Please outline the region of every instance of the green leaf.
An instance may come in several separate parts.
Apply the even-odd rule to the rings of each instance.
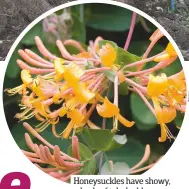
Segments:
[[[110,166],[108,161],[106,161],[103,165],[101,171],[101,175],[129,175],[130,169],[128,165],[124,162],[116,162],[114,165],[113,170],[111,170]]]
[[[129,51],[126,51],[123,49],[119,47],[117,49],[117,57],[115,63],[121,66],[122,67],[131,63],[141,60],[141,57],[140,57],[128,52]],[[130,71],[134,71],[137,69],[134,67],[130,68],[128,68],[126,69]]]
[[[111,70],[107,70],[103,71],[104,75],[111,81],[114,83],[116,75],[115,71]]]
[[[35,45],[35,36],[39,36],[43,42],[44,40],[44,38],[42,25],[42,21],[38,23],[33,26],[26,34],[21,41],[22,44],[27,45]]]
[[[12,79],[16,78],[19,74],[20,73],[20,69],[19,66],[18,66],[16,61],[18,61],[16,60],[20,58],[20,57],[18,53],[18,50],[22,48],[21,44],[19,44],[15,49],[8,64],[6,71],[6,76]]]
[[[111,160],[115,163],[118,162],[125,162],[130,167],[131,167],[138,163],[142,158],[144,153],[145,147],[137,140],[133,138],[128,138],[128,139],[127,143],[120,148],[110,151],[106,152],[106,157],[108,161]]]
[[[106,151],[109,145],[113,139],[114,135],[110,130],[97,130],[85,128],[84,129],[81,135],[84,141],[91,150]]]
[[[98,42],[99,48],[100,50],[102,47],[103,46],[107,44],[107,43],[111,45],[115,50],[116,52],[118,47],[117,44],[115,42],[107,40],[101,40]]]
[[[135,121],[135,124],[139,130],[149,130],[155,128],[157,126],[157,122],[156,119],[152,113],[141,98],[140,96],[135,93],[134,92],[131,96],[130,104],[131,108],[132,115]]]
[[[108,151],[122,147],[125,143],[126,145],[127,139],[126,135],[114,135],[114,136],[111,142],[108,147],[107,151]]]
[[[109,130],[103,129],[105,130],[97,130],[85,128],[84,129],[81,135],[84,141],[91,150],[104,151],[108,151],[117,148],[119,148],[126,143],[126,135],[121,136],[119,135],[115,135]]]
[[[91,5],[88,6],[86,11],[91,13],[89,17],[88,16],[87,26],[91,27],[95,29],[101,30],[112,31],[125,31],[129,29],[131,21],[132,16],[132,12],[130,10],[116,6],[112,5],[104,4],[93,4],[90,6]]]
[[[92,153],[89,149],[88,147],[81,143],[79,143],[79,152],[81,159],[81,161],[85,161],[83,169],[80,173],[80,174],[87,175],[93,175],[95,173],[96,169],[96,161]],[[72,147],[71,145],[68,149],[67,153],[72,156]]]

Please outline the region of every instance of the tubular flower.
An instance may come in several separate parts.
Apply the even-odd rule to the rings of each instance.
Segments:
[[[167,138],[168,137],[169,139],[174,138],[173,136],[166,125],[166,123],[170,123],[172,121],[176,118],[176,109],[180,109],[177,107],[185,103],[184,100],[186,93],[185,95],[186,88],[185,81],[183,73],[183,71],[180,72],[168,78],[165,74],[161,74],[161,76],[156,76],[150,75],[147,87],[147,92],[149,96],[152,100],[154,105],[155,115],[157,119],[158,124],[160,124],[161,130],[161,136],[159,139],[160,142],[164,142]]]
[[[58,81],[62,80],[64,75],[63,76],[64,72],[64,66],[62,65],[66,62],[62,59],[58,58],[54,60],[54,67],[57,75],[55,76],[57,77],[56,80]]]
[[[86,85],[82,83],[82,84],[75,85],[74,90],[76,96],[79,102],[84,103],[88,103],[95,97],[95,93],[94,93],[87,89]]]
[[[108,43],[105,44],[107,45],[103,45],[101,49],[99,51],[100,58],[102,63],[105,67],[112,67],[114,63],[114,62],[116,59],[117,54],[114,48]]]
[[[21,94],[22,93],[26,93],[26,87],[31,87],[29,86],[33,83],[33,79],[31,77],[30,71],[28,70],[22,70],[20,75],[21,77],[21,81],[22,79],[23,84],[15,88],[11,89],[9,89],[7,90],[8,94],[13,95],[17,94],[17,93]]]
[[[167,137],[170,139],[174,139],[173,135],[171,133],[166,125],[166,123],[169,123],[175,119],[176,115],[176,109],[174,107],[170,106],[171,107],[166,106],[162,106],[161,108],[161,106],[158,100],[159,99],[153,98],[153,102],[155,110],[156,116],[158,123],[159,125],[160,123],[161,131],[161,137],[159,138],[159,142],[162,142],[166,141]]]
[[[185,104],[184,99],[186,95],[186,84],[184,74],[182,70],[181,72],[178,72],[180,73],[173,75],[175,76],[171,76],[168,80],[168,83],[169,87],[166,93],[165,94],[166,97],[170,104],[173,106],[180,104]]]
[[[166,75],[167,74],[161,74],[160,76],[156,76],[150,75],[147,87],[147,91],[149,96],[153,98],[153,97],[157,97],[161,95],[164,95],[166,98],[167,103],[168,103],[172,106],[179,105],[177,104],[182,104],[184,103],[183,99],[184,100],[186,93],[185,94],[186,89],[186,85],[183,72],[181,70],[181,72],[175,75],[168,78]]]
[[[132,122],[131,122],[127,120],[122,116],[121,116],[119,112],[120,112],[119,108],[115,105],[110,102],[107,97],[105,97],[104,102],[102,105],[98,104],[97,104],[96,108],[99,115],[105,118],[107,118],[116,117],[124,126],[128,127],[132,127],[134,124],[133,120]]]
[[[27,87],[28,87],[32,84],[33,80],[29,71],[27,70],[22,70],[21,73],[21,78],[23,82],[23,84]]]
[[[178,56],[174,48],[170,42],[169,42],[165,50],[165,53],[159,56],[154,59],[155,62],[159,62],[171,59],[172,57],[172,59],[176,59]]]
[[[65,67],[64,73],[64,77],[65,81],[69,84],[68,85],[72,87],[73,85],[74,87],[74,84],[79,82],[80,78],[84,73],[84,72],[79,66],[74,63],[71,63],[71,64]]]
[[[167,79],[168,81],[166,74],[162,74],[158,76],[149,75],[149,80],[147,88],[148,95],[152,97],[153,96],[158,96],[164,93],[168,86],[168,82]]]

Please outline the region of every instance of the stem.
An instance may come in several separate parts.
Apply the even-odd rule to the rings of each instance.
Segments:
[[[144,87],[140,85],[132,80],[128,78],[127,77],[125,81],[129,83],[131,85],[139,89],[145,93],[147,93],[146,87]]]
[[[80,5],[80,20],[83,24],[84,22],[84,5]]]
[[[98,72],[102,72],[107,70],[111,70],[111,68],[107,67],[102,67],[100,68],[89,69],[84,72],[86,73],[92,73],[95,72],[93,73]]]
[[[102,151],[100,151],[96,153],[92,156],[96,156],[95,157],[99,155],[101,152]]]
[[[103,154],[102,152],[100,156],[99,167],[99,175],[101,175],[101,171],[103,160]]]
[[[137,93],[142,99],[150,110],[153,114],[156,118],[156,114],[154,109],[147,99],[146,98],[142,93],[141,91],[136,88],[134,88],[135,92],[137,92]]]
[[[149,69],[135,72],[131,72],[125,76],[128,76],[126,77],[137,76],[145,74],[149,74],[156,71],[161,69],[167,66],[175,60],[175,58],[171,58],[171,59],[163,61],[159,63],[155,66]]]
[[[123,71],[126,67],[127,68],[132,67],[139,66],[152,61],[157,57],[165,53],[163,52],[161,53],[160,53],[154,56],[150,57],[146,59],[141,60],[127,65],[122,68]]]
[[[118,105],[118,76],[116,76],[114,82],[114,103],[117,107]]]
[[[142,165],[149,159],[150,155],[150,146],[148,143],[145,148],[145,152],[143,156],[143,157],[140,162],[139,162],[134,166],[130,169],[130,171],[134,171],[135,170]]]
[[[133,33],[135,25],[137,15],[134,11],[133,13],[131,23],[129,33],[124,47],[125,51],[127,51],[130,44],[130,43]]]
[[[104,153],[101,153],[100,157],[99,166],[99,174],[101,174],[101,170],[103,161],[103,157]],[[102,123],[102,129],[105,129],[106,123],[106,118],[103,118]],[[111,85],[111,82],[109,82],[109,87],[107,91],[107,94],[106,94],[108,98],[110,91],[111,86],[110,88]]]

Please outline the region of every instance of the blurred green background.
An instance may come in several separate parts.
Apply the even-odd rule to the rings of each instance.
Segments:
[[[127,37],[132,15],[131,11],[120,7],[103,4],[96,4],[87,4],[74,6],[69,9],[59,11],[46,21],[42,21],[35,25],[24,37],[18,45],[11,58],[8,65],[4,82],[4,89],[13,88],[21,84],[20,75],[20,69],[17,65],[16,60],[21,57],[17,54],[18,49],[30,49],[39,54],[40,54],[35,45],[34,38],[36,35],[40,36],[46,46],[50,51],[58,56],[61,56],[55,44],[56,39],[60,39],[63,40],[69,38],[75,39],[87,45],[90,40],[95,40],[95,37],[102,36],[104,39],[114,41],[118,46],[123,48]],[[143,155],[145,145],[150,143],[152,151],[149,162],[154,162],[169,149],[173,142],[168,141],[164,143],[159,143],[158,138],[160,135],[160,127],[156,124],[156,120],[140,98],[135,94],[128,93],[130,94],[126,96],[122,95],[119,96],[119,105],[122,115],[131,120],[133,120],[137,123],[131,128],[126,128],[119,125],[119,134],[126,134],[128,141],[123,148],[118,149],[111,152],[107,152],[106,156],[110,159],[117,161],[121,160],[127,162],[129,166],[131,166],[138,162]],[[14,118],[15,114],[20,112],[18,104],[20,97],[19,95],[9,97],[5,92],[3,95],[4,109],[8,125],[15,140],[19,147],[23,149],[27,149],[24,138],[25,131],[21,122]],[[145,51],[149,44],[149,38],[156,28],[153,24],[138,15],[135,28],[129,49],[129,52],[141,56]],[[50,127],[41,134],[44,138],[53,144],[58,144],[64,152],[65,151],[70,144],[70,140],[64,140],[55,138],[52,134]],[[178,133],[176,126],[181,126],[184,115],[178,114],[177,119],[168,126],[175,137]],[[161,71],[171,75],[182,69],[179,59],[175,63]],[[164,50],[168,42],[166,38],[162,38],[156,45],[151,54],[155,54]],[[102,120],[95,111],[91,118],[99,127],[102,123]],[[60,131],[64,129],[68,121],[63,118],[56,128]],[[57,32],[48,31],[48,24],[55,26]],[[76,49],[67,46],[68,51],[73,54],[77,53]],[[106,128],[112,128],[112,119],[107,120]],[[31,125],[36,125],[35,118],[28,121]],[[153,62],[147,66],[153,66]],[[113,98],[112,93],[109,98]],[[102,138],[98,139],[103,142]],[[33,140],[38,143],[37,139]]]

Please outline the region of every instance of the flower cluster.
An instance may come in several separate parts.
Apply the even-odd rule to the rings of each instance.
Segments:
[[[77,136],[73,136],[72,139],[72,156],[70,156],[60,150],[59,146],[54,146],[47,141],[34,130],[28,123],[23,123],[24,127],[29,133],[25,133],[25,138],[27,145],[32,152],[22,150],[22,151],[26,157],[40,169],[44,172],[57,179],[61,181],[67,182],[71,179],[71,175],[76,175],[80,173],[84,167],[88,160],[82,160],[81,161],[79,144]],[[146,166],[144,166],[147,161],[149,160],[150,154],[151,154],[150,145],[147,144],[144,151],[144,154],[140,161],[136,163],[133,167],[129,168],[128,173],[129,174],[135,174],[146,171],[147,170],[154,166],[157,163],[152,163]],[[38,145],[33,143],[31,138],[29,134],[38,139],[42,144]],[[114,162],[110,160],[108,163],[110,169],[110,173],[114,171]],[[94,157],[98,155],[98,153],[97,152],[94,156]],[[156,161],[158,161],[163,157],[161,157]],[[43,165],[45,165],[45,168],[43,168]]]
[[[164,142],[168,138],[174,138],[170,132],[166,124],[172,121],[176,116],[176,111],[185,112],[186,98],[186,85],[183,71],[168,77],[165,73],[157,74],[157,72],[173,63],[177,58],[177,53],[170,42],[164,51],[156,55],[149,57],[151,51],[158,40],[164,36],[160,30],[156,30],[150,38],[150,44],[143,56],[126,63],[118,60],[120,55],[118,48],[114,46],[112,42],[107,41],[99,37],[94,41],[91,40],[87,50],[78,42],[74,40],[65,40],[64,42],[57,40],[56,44],[62,56],[61,58],[49,52],[39,37],[35,37],[36,44],[43,57],[40,56],[28,49],[17,51],[23,60],[17,60],[17,63],[22,70],[21,73],[22,85],[12,89],[7,89],[7,92],[11,95],[18,93],[22,96],[20,105],[22,112],[15,115],[21,121],[34,117],[41,122],[36,127],[36,132],[41,132],[52,124],[52,132],[57,137],[69,138],[73,131],[73,134],[85,126],[95,129],[102,129],[91,122],[90,117],[95,108],[99,115],[104,118],[113,118],[113,123],[112,132],[118,131],[118,122],[127,127],[132,127],[135,122],[128,120],[120,114],[120,110],[118,106],[118,96],[119,91],[118,86],[122,83],[126,83],[130,92],[136,92],[144,101],[156,118],[161,130],[160,142]],[[66,117],[70,120],[66,128],[59,135],[56,131],[57,124],[62,117]],[[111,81],[114,85],[114,100],[112,103],[106,94]],[[65,45],[71,45],[78,49],[79,53],[75,55],[71,55],[67,50]],[[152,61],[156,62],[156,66],[144,70],[144,65]],[[114,73],[113,81],[110,80],[106,73]],[[56,105],[57,109],[52,110],[52,105]]]
[[[23,151],[23,152],[31,162],[35,163],[35,165],[46,173],[62,181],[67,181],[70,179],[71,175],[74,175],[80,173],[84,164],[80,159],[79,148],[78,138],[76,136],[72,137],[72,151],[73,157],[70,156],[61,151],[60,150],[59,146],[54,146],[52,145],[39,135],[28,123],[24,123],[24,127],[34,136],[40,140],[44,145],[38,145],[33,143],[28,133],[25,134],[25,138],[27,145],[33,152]],[[51,166],[47,168],[43,168],[39,165],[38,164]],[[53,153],[50,153],[52,149]]]

